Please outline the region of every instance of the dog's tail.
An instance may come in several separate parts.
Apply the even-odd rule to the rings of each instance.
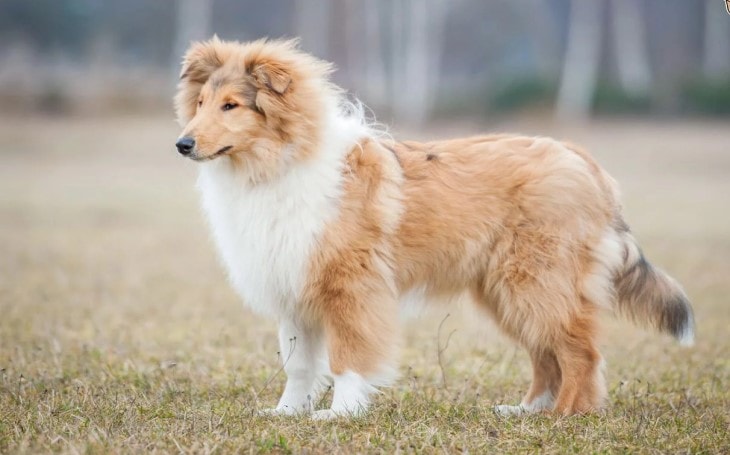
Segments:
[[[622,228],[617,230],[624,246],[623,264],[616,273],[614,283],[617,295],[617,309],[619,314],[635,322],[652,327],[662,332],[669,333],[678,340],[681,345],[690,346],[694,343],[694,320],[693,311],[688,298],[678,283],[664,272],[647,261],[633,236],[624,222],[619,220]]]

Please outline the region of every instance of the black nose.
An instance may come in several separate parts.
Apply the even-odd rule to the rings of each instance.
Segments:
[[[186,136],[181,138],[176,142],[176,146],[179,153],[183,155],[189,155],[193,150],[195,146],[195,139],[189,136]]]

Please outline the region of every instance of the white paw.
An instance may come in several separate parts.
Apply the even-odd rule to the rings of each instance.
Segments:
[[[504,416],[518,416],[528,412],[526,408],[521,405],[497,405],[492,409],[498,414]]]
[[[318,420],[322,421],[327,420],[332,420],[337,418],[340,416],[336,412],[331,409],[325,409],[323,410],[318,410],[312,413],[311,418],[314,420]]]

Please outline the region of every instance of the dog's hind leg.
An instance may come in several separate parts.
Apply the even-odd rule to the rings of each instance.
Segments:
[[[549,350],[531,350],[530,355],[532,363],[533,375],[531,386],[519,405],[498,405],[494,408],[496,412],[502,415],[518,415],[528,413],[534,413],[553,409],[554,403],[561,385],[561,373],[560,366],[554,353]]]
[[[576,316],[560,339],[556,340],[556,356],[561,372],[561,381],[560,388],[555,401],[554,411],[564,415],[580,414],[596,410],[601,408],[607,395],[603,373],[603,362],[600,354],[595,345],[595,338],[596,334],[594,308],[586,308],[584,313]],[[586,301],[585,305],[592,305]]]
[[[500,405],[495,407],[495,410],[502,415],[518,415],[524,413],[533,413],[552,409],[561,384],[561,370],[555,355],[550,349],[533,349],[530,353],[533,371],[533,376],[530,388],[520,404],[516,406],[510,405]]]
[[[521,405],[529,411],[533,412],[552,409],[555,397],[557,396],[561,383],[561,371],[556,357],[553,351],[549,349],[543,349],[539,350],[532,350],[531,357],[533,372],[533,379],[529,390],[523,399]]]
[[[500,415],[519,415],[527,413],[533,413],[552,409],[556,397],[561,383],[561,371],[555,353],[548,347],[531,347],[521,340],[517,331],[506,325],[500,324],[503,331],[521,345],[526,346],[532,360],[533,376],[531,386],[519,405],[496,405],[493,409]],[[495,299],[488,299],[475,292],[474,297],[482,309],[486,309],[488,314],[499,324],[499,316],[501,312],[495,303]]]
[[[577,334],[588,348],[583,353],[583,357],[591,353],[593,332],[592,315],[595,309],[591,303],[581,301],[572,276],[580,265],[577,256],[569,253],[577,248],[570,244],[564,244],[560,237],[526,231],[501,251],[504,257],[499,266],[475,285],[475,293],[482,308],[486,309],[503,331],[529,351],[532,360],[533,372],[532,385],[520,404],[495,406],[495,412],[510,415],[551,410],[558,399],[563,388],[567,365],[570,373],[573,363],[564,365],[566,349],[570,349],[569,343],[564,347],[567,328],[581,317],[587,324]]]

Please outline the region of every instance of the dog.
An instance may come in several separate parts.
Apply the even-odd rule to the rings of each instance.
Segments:
[[[395,141],[367,123],[361,105],[347,101],[344,91],[329,81],[333,66],[300,50],[295,40],[261,40],[243,43],[213,39],[193,44],[184,57],[175,106],[182,132],[175,145],[180,154],[199,163],[199,191],[212,235],[233,288],[251,309],[276,320],[287,383],[277,407],[264,412],[285,415],[307,413],[318,419],[362,415],[379,387],[391,384],[396,375],[400,309],[404,295],[425,299],[469,293],[476,306],[531,355],[533,382],[520,404],[495,406],[497,412],[510,415],[546,411],[566,416],[591,412],[604,406],[606,395],[601,356],[596,346],[598,310],[607,307],[629,319],[670,334],[687,346],[694,341],[694,316],[687,296],[674,280],[647,261],[624,220],[616,182],[581,147],[549,138],[502,134],[429,142]],[[315,411],[312,404],[330,379],[334,386],[331,408]]]

